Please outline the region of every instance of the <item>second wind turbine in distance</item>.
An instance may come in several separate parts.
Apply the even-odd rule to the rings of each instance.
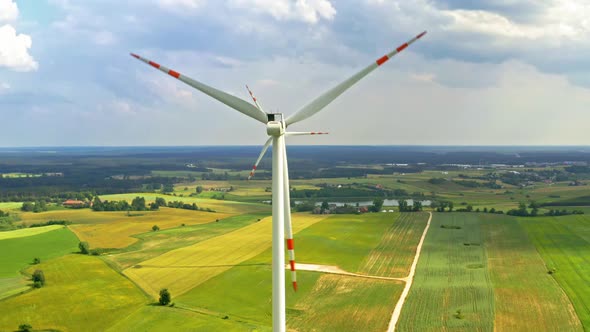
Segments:
[[[251,176],[267,148],[272,144],[272,308],[273,331],[286,331],[285,282],[285,260],[284,249],[285,230],[287,234],[286,241],[289,252],[293,286],[296,291],[297,287],[295,268],[294,246],[291,221],[288,168],[285,143],[285,136],[306,135],[313,135],[317,132],[286,132],[287,127],[310,117],[317,113],[357,82],[427,33],[424,31],[418,35],[389,53],[383,56],[349,78],[320,96],[289,117],[283,120],[283,113],[267,113],[263,111],[258,102],[249,89],[255,105],[249,103],[241,99],[188,77],[168,68],[132,53],[132,56],[187,84],[238,111],[264,124],[269,137],[252,171]]]

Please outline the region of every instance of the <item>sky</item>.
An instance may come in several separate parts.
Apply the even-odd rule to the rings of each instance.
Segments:
[[[380,0],[137,0],[0,0],[0,146],[55,146],[262,145],[266,139],[265,126],[129,56],[131,51],[250,102],[245,85],[249,85],[265,110],[290,115],[327,90],[424,30],[429,33],[358,83],[317,115],[292,126],[293,130],[328,131],[331,135],[288,138],[289,144],[438,145],[590,145],[590,3],[586,0],[486,0],[478,1],[426,0],[404,1]]]

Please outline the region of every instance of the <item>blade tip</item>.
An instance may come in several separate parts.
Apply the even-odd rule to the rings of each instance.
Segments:
[[[140,58],[137,54],[133,53],[130,53],[131,56],[136,58],[139,59]]]

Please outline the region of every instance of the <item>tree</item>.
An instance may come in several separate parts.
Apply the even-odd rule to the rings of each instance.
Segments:
[[[162,192],[165,193],[172,193],[174,190],[174,185],[172,184],[165,184],[163,187]]]
[[[384,200],[381,198],[377,198],[373,200],[372,210],[373,212],[377,212],[381,211],[381,210],[383,206]]]
[[[452,212],[454,207],[453,202],[448,202],[449,212]]]
[[[41,262],[40,258],[36,257],[35,257],[33,261],[33,264],[36,265],[41,263]]]
[[[18,331],[21,332],[28,332],[32,331],[32,326],[30,324],[26,324],[20,324],[18,328]]]
[[[150,207],[149,205],[150,210],[154,211],[159,210],[159,205],[157,203],[154,202],[150,203]]]
[[[467,205],[466,209],[468,213],[469,212],[472,212],[473,210],[473,209],[472,205]]]
[[[156,231],[160,230],[159,226],[156,225],[155,224],[152,228],[153,231]]]
[[[161,197],[157,197],[155,201],[155,203],[159,206],[166,206],[166,201],[165,199]]]
[[[44,274],[42,270],[35,270],[33,274],[32,275],[32,279],[35,288],[39,288],[45,285],[45,279]]]
[[[21,207],[21,211],[26,212],[32,212],[34,209],[34,204],[31,202],[24,202]]]
[[[198,194],[202,193],[203,189],[203,187],[201,186],[197,186],[196,189],[196,193]]]
[[[413,203],[413,208],[412,210],[416,212],[422,211],[423,208],[422,203],[422,202],[418,200],[414,200]]]
[[[90,253],[90,246],[89,246],[88,242],[84,241],[82,242],[80,242],[78,247],[79,247],[81,253],[86,255]]]
[[[329,203],[327,201],[323,201],[320,208],[321,213],[324,213],[325,211],[329,210]]]
[[[169,289],[163,288],[165,289],[161,289],[159,293],[160,296],[159,301],[160,305],[168,305],[171,301],[171,296],[169,291],[167,290]]]
[[[404,212],[408,211],[408,204],[406,200],[404,199],[400,199],[398,203],[399,207],[399,212]]]
[[[131,209],[135,211],[145,211],[146,209],[145,197],[137,197],[135,198],[134,198],[131,204]]]

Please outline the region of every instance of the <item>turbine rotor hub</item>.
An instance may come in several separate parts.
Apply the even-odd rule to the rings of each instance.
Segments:
[[[283,135],[285,130],[285,126],[282,113],[270,113],[268,114],[267,115],[268,121],[266,125],[268,135],[271,136],[277,137]]]

